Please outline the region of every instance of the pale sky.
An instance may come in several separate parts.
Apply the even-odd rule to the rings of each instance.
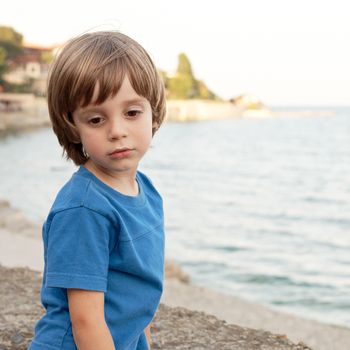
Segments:
[[[69,0],[52,1],[34,0],[4,0],[1,5],[0,24],[11,26],[24,35],[25,40],[32,43],[47,45],[64,42],[71,37],[90,30],[114,29],[119,30],[135,39],[148,50],[158,67],[167,71],[176,71],[178,53],[184,52],[188,55],[197,78],[205,81],[209,88],[224,99],[243,93],[249,93],[271,106],[278,105],[314,105],[318,106],[341,105],[350,105],[350,5],[348,0],[222,0],[210,1],[179,0],[175,1],[157,0],[99,0],[95,1]]]

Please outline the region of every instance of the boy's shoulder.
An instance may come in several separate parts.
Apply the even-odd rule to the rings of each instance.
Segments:
[[[142,172],[138,170],[137,173],[138,179],[140,179],[142,183],[143,189],[146,193],[152,197],[156,197],[157,199],[162,201],[162,198],[160,194],[153,183],[153,182],[147,175]]]
[[[63,186],[59,191],[53,204],[51,210],[52,214],[65,210],[74,209],[74,208],[83,207],[102,213],[106,211],[109,204],[104,194],[99,191],[82,167],[80,167]]]
[[[137,178],[142,180],[140,181],[142,181],[144,186],[153,188],[154,186],[152,180],[145,174],[139,170],[137,172]]]
[[[59,191],[53,204],[50,211],[50,216],[54,216],[56,213],[71,209],[82,207],[100,214],[114,221],[116,216],[115,214],[120,210],[124,211],[129,209],[133,211],[138,207],[143,207],[147,203],[152,206],[162,206],[162,197],[154,186],[150,178],[141,171],[137,171],[137,178],[140,188],[140,195],[137,197],[131,197],[122,195],[103,183],[88,171],[85,167],[81,166],[72,176]]]

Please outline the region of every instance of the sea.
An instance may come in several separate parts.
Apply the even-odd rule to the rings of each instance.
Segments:
[[[322,113],[316,108],[308,108],[309,113],[303,113],[306,107],[280,109],[278,118],[236,118],[188,123],[165,123],[155,136],[151,148],[140,164],[140,170],[149,175],[164,199],[166,235],[166,257],[178,263],[190,276],[192,283],[227,294],[236,296],[286,312],[327,323],[350,327],[350,108],[332,107],[330,113]],[[33,221],[42,224],[58,190],[77,168],[70,162],[66,161],[51,129],[45,128],[6,136],[0,139],[0,198],[8,200],[12,206],[20,209]]]

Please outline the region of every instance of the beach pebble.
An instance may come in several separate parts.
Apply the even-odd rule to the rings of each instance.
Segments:
[[[151,328],[152,335],[151,340],[151,348],[166,350],[201,350],[205,349],[236,350],[252,350],[256,349],[267,350],[306,350],[311,349],[302,343],[296,344],[292,343],[285,335],[275,335],[265,331],[251,329],[229,324],[203,312],[192,311],[179,307],[170,307],[161,303]],[[13,350],[26,350],[31,340],[35,323],[43,312],[39,297],[41,282],[41,274],[26,268],[8,268],[0,265],[0,349]]]

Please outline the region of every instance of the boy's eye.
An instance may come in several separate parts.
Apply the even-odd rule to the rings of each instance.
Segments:
[[[128,117],[136,117],[143,112],[139,110],[131,110],[126,113]]]
[[[89,123],[93,125],[97,125],[101,123],[103,120],[103,118],[99,117],[95,116],[97,117],[90,118],[88,121]]]

